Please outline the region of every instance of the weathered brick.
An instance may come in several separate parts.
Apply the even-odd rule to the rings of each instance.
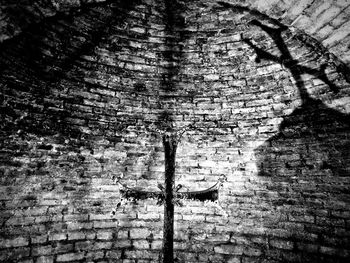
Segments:
[[[126,251],[125,253],[128,258],[135,259],[151,259],[156,260],[158,257],[158,253],[148,251],[144,250],[137,250],[135,251]]]
[[[159,219],[160,215],[157,213],[150,213],[144,214],[140,213],[136,216],[140,219],[145,220],[155,220]]]
[[[82,241],[80,242],[76,242],[75,244],[75,248],[77,251],[86,250],[91,250],[93,245],[93,241]]]
[[[0,252],[0,261],[5,262],[9,262],[18,260],[24,258],[29,257],[30,253],[30,248],[26,247],[18,247],[16,248],[15,248],[4,250],[3,249],[1,254]]]
[[[150,243],[146,240],[134,240],[133,242],[132,240],[132,245],[137,249],[148,249],[150,247]]]
[[[215,253],[225,254],[236,255],[242,255],[244,250],[245,249],[241,246],[240,246],[233,244],[226,244],[228,245],[223,245],[215,247],[214,248]]]
[[[0,247],[4,248],[13,247],[18,247],[27,246],[29,243],[28,239],[23,237],[16,237],[18,238],[8,239],[0,239]]]
[[[292,250],[294,247],[294,243],[291,241],[278,239],[274,239],[269,241],[270,245],[274,247],[288,250]]]
[[[107,214],[90,214],[89,217],[90,220],[109,220],[111,219],[111,215],[109,213]]]
[[[65,262],[77,260],[81,260],[85,258],[85,254],[83,253],[69,253],[65,254],[57,255],[57,257],[56,261],[59,262]]]
[[[96,237],[97,239],[104,240],[111,240],[113,237],[113,233],[111,232],[97,232]]]
[[[118,240],[114,243],[114,247],[119,248],[124,248],[131,247],[131,241],[129,240]]]
[[[67,222],[67,226],[68,230],[75,230],[88,229],[92,229],[93,225],[93,223],[80,223],[74,222],[76,223],[71,222]]]
[[[205,220],[205,216],[203,215],[182,215],[183,220],[188,221],[195,221],[204,222]]]
[[[209,75],[205,75],[204,78],[205,81],[212,81],[219,80],[220,76],[217,74],[207,74]]]
[[[67,234],[68,236],[68,240],[75,240],[84,239],[86,236],[84,232],[71,232]]]
[[[32,263],[35,261],[32,259],[25,259],[18,261],[18,263]]]
[[[212,242],[222,242],[229,241],[230,239],[230,235],[228,234],[209,234],[211,235],[207,235],[205,239],[207,240],[205,241]]]
[[[65,233],[51,233],[53,234],[49,234],[48,239],[49,241],[53,241],[66,240],[67,238],[67,234]]]
[[[163,241],[158,240],[154,240],[153,242],[152,240],[151,247],[153,250],[161,250],[163,246]],[[174,247],[176,247],[175,244],[177,242],[174,242]]]
[[[38,257],[35,262],[38,263],[53,263],[54,261],[54,257],[52,256],[40,256],[42,257]]]
[[[131,229],[130,232],[130,238],[133,239],[143,239],[147,237],[151,234],[151,231],[149,229],[143,228],[137,228],[135,229]]]
[[[95,242],[93,248],[95,250],[110,249],[112,248],[113,244],[112,242]]]
[[[42,235],[38,236],[32,236],[31,239],[31,243],[34,244],[39,244],[46,243],[48,240],[48,236],[46,235]]]
[[[106,258],[116,259],[120,259],[122,254],[122,251],[118,250],[114,251],[115,250],[110,250],[106,252]]]
[[[263,253],[261,249],[257,248],[250,247],[246,247],[244,250],[244,255],[256,257],[260,256]]]
[[[47,246],[43,246],[33,247],[32,250],[32,254],[35,256],[45,255],[49,255],[52,254],[53,250],[53,247],[50,245],[45,245]]]
[[[96,228],[113,228],[117,227],[118,223],[114,221],[94,221],[93,223],[93,227]]]
[[[314,244],[300,243],[296,243],[297,250],[298,249],[302,251],[310,252],[311,253],[315,253],[319,250],[319,246]]]

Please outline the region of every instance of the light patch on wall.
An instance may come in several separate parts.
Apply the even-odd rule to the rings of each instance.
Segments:
[[[348,95],[347,97],[343,97],[338,99],[335,99],[331,101],[326,101],[323,103],[329,107],[337,110],[343,113],[348,114],[350,113],[350,98]]]

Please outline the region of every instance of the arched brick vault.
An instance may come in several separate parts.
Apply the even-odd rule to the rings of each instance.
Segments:
[[[329,49],[347,63],[346,50],[337,45],[341,32],[346,31],[346,1],[337,1],[333,5],[320,1],[295,1],[282,5],[282,1],[226,2],[201,1],[173,2],[139,0],[135,1],[40,1],[19,5],[4,5],[3,41],[0,45],[1,77],[1,213],[0,262],[157,262],[161,253],[162,209],[152,200],[119,204],[120,194],[115,178],[131,186],[152,189],[163,179],[164,157],[160,138],[149,130],[150,125],[180,127],[195,122],[200,129],[187,131],[180,143],[177,158],[177,181],[189,190],[202,189],[212,185],[222,173],[228,176],[217,203],[185,201],[185,206],[176,208],[175,249],[178,262],[347,262],[349,258],[349,178],[350,168],[349,137],[349,101],[350,93],[346,66],[313,38],[288,26],[294,24],[325,44],[335,41]],[[301,28],[308,19],[323,22],[308,28]],[[19,9],[23,15],[18,25],[14,19]],[[334,27],[322,40],[319,35],[330,27]]]
[[[276,0],[225,0],[221,1],[211,1],[211,4],[222,3],[226,3],[248,7],[268,15],[269,16],[280,21],[284,24],[306,33],[314,38],[349,66],[350,58],[350,32],[349,21],[350,7],[348,1],[344,0],[326,1],[328,0],[296,0],[292,1]],[[112,0],[36,0],[34,1],[21,1],[20,3],[8,1],[7,3],[3,3],[0,8],[2,16],[1,21],[0,40],[3,41],[23,32],[30,26],[48,18],[52,18],[63,13],[75,13],[76,11],[96,5],[117,2]]]

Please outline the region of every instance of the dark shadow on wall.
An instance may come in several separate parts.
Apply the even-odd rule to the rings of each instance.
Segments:
[[[283,239],[294,242],[293,251],[298,256],[285,258],[283,254],[279,259],[285,262],[349,262],[349,254],[350,241],[348,237],[349,231],[347,226],[350,203],[350,185],[349,181],[350,173],[350,116],[329,108],[318,100],[309,99],[308,101],[284,118],[276,135],[270,138],[254,151],[257,159],[258,173],[267,191],[277,193],[277,197],[267,201],[271,203],[271,211],[281,211],[287,219],[271,225],[266,222],[265,227],[273,229],[284,229],[286,233]]]
[[[68,94],[67,89],[85,89],[88,84],[84,82],[84,71],[77,62],[85,55],[93,56],[95,49],[108,34],[111,27],[117,26],[124,22],[129,10],[139,1],[113,1],[114,5],[109,6],[107,3],[92,5],[75,12],[67,14],[61,13],[28,27],[24,32],[0,44],[0,185],[9,200],[5,202],[1,201],[0,214],[0,236],[29,237],[55,232],[64,233],[67,229],[66,223],[53,221],[36,222],[31,225],[15,227],[9,223],[18,219],[21,210],[46,208],[48,216],[64,216],[74,213],[77,221],[86,221],[89,213],[98,213],[104,209],[105,200],[90,197],[95,191],[92,177],[101,175],[106,162],[105,158],[93,156],[97,139],[89,137],[79,128],[87,124],[73,121],[77,113],[71,106],[84,104],[84,96],[76,96]],[[1,259],[12,263],[13,252],[1,250]],[[92,115],[83,111],[79,113],[86,122]],[[121,138],[115,138],[109,145],[117,143]],[[52,242],[53,245],[62,245],[58,242]]]
[[[320,165],[308,165],[309,169],[317,168],[326,169],[330,169],[333,176],[350,176],[350,157],[348,147],[350,143],[349,137],[350,133],[350,115],[342,113],[328,107],[320,101],[309,96],[302,79],[301,75],[305,73],[313,75],[325,82],[334,93],[339,92],[339,88],[329,80],[324,70],[327,65],[322,65],[319,70],[299,65],[297,61],[293,59],[281,35],[282,31],[287,28],[272,28],[262,24],[258,20],[253,20],[251,24],[259,27],[270,35],[277,46],[282,55],[277,57],[263,50],[247,39],[242,40],[256,51],[258,61],[263,60],[268,60],[280,63],[290,70],[298,88],[302,101],[302,105],[296,109],[293,113],[285,118],[280,126],[281,133],[269,139],[271,146],[275,138],[286,139],[290,138],[302,140],[305,143],[297,142],[294,145],[291,141],[289,146],[304,144],[319,149],[319,152],[325,152],[327,157],[313,159],[320,163]],[[286,166],[288,167],[288,160],[286,160]],[[265,162],[260,167],[269,167],[263,165]]]
[[[238,13],[242,13],[246,12],[256,19],[254,19],[249,23],[259,25],[261,25],[263,30],[265,30],[274,40],[278,48],[283,48],[283,51],[287,53],[287,54],[283,54],[281,58],[278,58],[272,56],[263,50],[257,47],[256,51],[261,55],[267,55],[266,59],[274,61],[283,64],[281,60],[289,53],[289,52],[280,34],[289,28],[286,26],[277,19],[272,18],[267,15],[256,10],[251,9],[247,7],[236,4],[231,4],[226,2],[218,1],[219,6],[215,10],[220,10],[231,9]],[[350,68],[344,63],[338,59],[333,55],[324,47],[316,40],[308,36],[309,35],[299,33],[296,37],[307,46],[310,46],[318,50],[318,52],[324,53],[328,58],[329,62],[328,63],[332,64],[348,83],[350,84]],[[333,84],[324,76],[325,74],[324,70],[326,65],[322,65],[319,70],[314,69],[305,67],[298,65],[304,72],[312,75],[317,74],[323,82],[324,81],[333,91],[338,92],[337,87]],[[275,26],[274,28],[270,28],[262,24],[256,20],[267,21]],[[288,66],[285,67],[289,68]]]
[[[44,20],[47,22],[49,20],[66,13],[76,14],[79,10],[96,6],[102,4],[99,2],[95,3],[91,1],[66,1],[61,3],[52,1],[38,1],[24,0],[16,3],[8,1],[2,4],[2,13],[5,18],[4,20],[5,22],[2,28],[3,32],[7,37],[8,39],[19,35],[26,30],[31,27],[35,26],[39,24]],[[114,1],[108,0],[102,2],[112,2]]]
[[[275,27],[268,26],[254,19],[250,25],[256,26],[268,34],[274,42],[281,54],[280,57],[270,54],[248,39],[242,40],[256,51],[257,57],[256,61],[266,60],[282,64],[289,69],[295,81],[303,104],[296,109],[288,116],[284,117],[277,134],[269,139],[261,146],[255,150],[259,170],[258,174],[266,184],[267,190],[277,193],[278,199],[271,200],[272,209],[284,209],[287,220],[276,225],[266,225],[267,227],[282,228],[287,225],[289,232],[284,238],[293,242],[293,258],[283,253],[275,259],[285,262],[347,262],[349,258],[348,249],[350,245],[350,240],[344,235],[336,234],[340,231],[347,231],[346,222],[350,204],[350,115],[342,113],[328,107],[320,101],[309,96],[301,75],[306,73],[322,80],[335,93],[339,92],[339,88],[329,80],[324,71],[326,65],[322,65],[319,70],[300,65],[298,61],[293,59],[283,38],[281,33],[288,28],[279,26]],[[305,243],[315,245],[314,250],[305,248]],[[323,215],[320,211],[326,211]]]
[[[2,183],[12,184],[25,174],[26,185],[38,175],[45,176],[35,188],[39,192],[53,192],[63,190],[77,207],[88,202],[84,198],[89,195],[91,186],[91,177],[85,174],[88,169],[89,163],[81,152],[81,149],[89,150],[93,156],[95,138],[83,132],[80,128],[88,125],[90,118],[95,117],[84,111],[79,111],[79,107],[84,107],[84,95],[80,96],[69,94],[69,89],[83,89],[88,92],[88,83],[84,83],[85,69],[81,67],[80,61],[85,54],[93,56],[96,47],[100,44],[109,33],[112,27],[116,27],[124,23],[129,11],[139,2],[138,0],[126,1],[117,0],[93,4],[84,4],[78,9],[71,10],[68,14],[61,12],[51,17],[45,18],[40,22],[27,27],[25,31],[0,44],[0,83],[1,87],[0,100],[0,144],[1,150],[0,164],[5,168],[1,170],[2,175]],[[13,161],[14,158],[25,158],[31,156],[31,162],[28,168],[20,162]],[[96,167],[103,167],[105,160],[96,158]],[[121,138],[113,138],[112,144],[118,142]],[[52,171],[57,171],[56,178],[52,178]],[[101,129],[101,134],[106,133],[106,129]],[[98,209],[99,203],[92,205]],[[38,142],[41,138],[43,142]]]
[[[295,176],[301,175],[307,177],[309,172],[313,175],[325,175],[337,177],[350,177],[350,116],[339,112],[328,107],[318,100],[311,99],[305,104],[293,111],[293,113],[285,118],[280,125],[279,133],[266,141],[264,145],[258,148],[256,152],[261,162],[259,165],[259,175],[266,176],[282,176],[284,169],[295,172],[287,174]]]
[[[94,50],[109,32],[111,28],[122,24],[133,6],[137,4],[138,0],[132,1],[107,1],[102,3],[88,4],[83,4],[81,8],[72,10],[68,13],[60,12],[51,17],[45,18],[40,22],[28,26],[25,31],[0,44],[0,82],[2,89],[0,98],[1,106],[1,127],[3,132],[19,131],[23,133],[30,133],[38,135],[51,135],[59,133],[68,138],[81,138],[82,132],[78,129],[79,123],[84,122],[90,117],[82,112],[82,120],[72,123],[70,118],[74,118],[74,110],[69,106],[84,105],[84,97],[67,94],[67,90],[80,86],[89,85],[84,80],[84,69],[80,61],[84,55],[93,55]]]
[[[166,92],[172,92],[176,91],[175,83],[178,79],[179,71],[181,67],[181,58],[183,55],[183,47],[182,45],[186,37],[184,27],[185,29],[185,23],[184,19],[181,14],[185,8],[184,4],[177,0],[164,0],[165,8],[164,21],[166,38],[165,41],[165,49],[162,53],[162,61],[166,62],[164,72],[162,73],[161,84],[161,89]]]
[[[267,218],[263,221],[265,245],[256,245],[263,251],[261,256],[253,262],[349,262],[350,258],[349,248],[350,244],[349,234],[350,192],[350,115],[342,113],[327,106],[322,102],[310,96],[302,78],[302,74],[308,74],[324,82],[329,87],[330,91],[336,94],[342,90],[327,77],[326,69],[331,64],[349,84],[349,69],[340,62],[336,63],[329,59],[318,68],[313,68],[306,66],[293,58],[282,34],[289,29],[277,20],[271,18],[257,11],[245,7],[219,2],[222,8],[228,8],[240,13],[246,12],[252,16],[249,25],[257,28],[268,35],[272,40],[280,55],[271,54],[256,41],[242,37],[242,41],[252,48],[256,54],[256,62],[266,61],[280,64],[289,70],[294,79],[302,101],[302,105],[294,110],[291,114],[285,117],[280,125],[278,133],[267,140],[259,147],[254,150],[257,161],[259,181],[262,193],[254,193],[256,200],[269,203],[269,211],[273,218]],[[313,48],[325,56],[329,55],[324,48],[313,47],[313,42],[307,37],[303,35],[295,35],[296,41]]]

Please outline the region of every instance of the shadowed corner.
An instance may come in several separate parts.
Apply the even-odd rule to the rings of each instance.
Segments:
[[[257,55],[257,62],[264,60],[273,61],[283,64],[291,73],[296,82],[297,87],[302,100],[302,105],[291,114],[284,119],[280,126],[279,133],[266,141],[265,146],[257,148],[257,153],[264,153],[265,157],[260,166],[260,170],[259,174],[274,174],[274,166],[279,167],[275,160],[270,160],[271,156],[278,159],[278,156],[281,156],[285,149],[297,154],[293,149],[298,146],[305,147],[304,152],[309,156],[304,156],[300,152],[296,159],[300,162],[294,165],[288,164],[288,158],[284,161],[286,168],[304,166],[309,159],[307,167],[311,169],[321,169],[325,167],[329,168],[334,176],[349,176],[350,157],[348,147],[350,143],[349,137],[350,133],[350,116],[328,107],[319,100],[311,98],[307,91],[301,75],[306,73],[311,74],[325,82],[334,93],[338,93],[339,89],[335,84],[330,81],[325,73],[325,66],[321,65],[320,69],[314,69],[299,65],[297,60],[293,59],[282,37],[281,32],[286,28],[272,28],[267,26],[256,20],[252,20],[251,24],[260,28],[264,31],[272,38],[282,55],[279,57],[273,55],[260,48],[247,39],[242,40],[255,50]],[[319,153],[321,157],[309,158],[313,152]],[[269,150],[265,149],[271,149],[271,154],[268,154]],[[279,144],[281,146],[278,151]]]
[[[279,132],[274,136],[270,138],[260,147],[256,149],[256,155],[259,159],[259,175],[279,178],[293,176],[307,176],[308,172],[317,176],[328,175],[337,177],[344,176],[350,176],[350,115],[341,113],[328,107],[318,100],[310,100],[309,102],[294,110],[292,114],[284,118],[280,126]]]
[[[100,175],[106,160],[98,157],[93,152],[98,143],[94,135],[82,129],[88,125],[92,115],[80,110],[75,106],[83,103],[85,97],[69,94],[68,89],[85,88],[84,77],[86,61],[82,62],[82,57],[94,54],[96,48],[109,32],[109,28],[122,22],[127,16],[127,11],[117,16],[119,8],[131,9],[137,1],[127,1],[122,5],[117,7],[102,3],[98,5],[89,5],[73,14],[59,14],[27,27],[25,31],[12,38],[0,43],[1,76],[0,119],[0,130],[2,155],[7,157],[2,162],[1,172],[1,186],[13,185],[7,193],[9,200],[8,205],[15,211],[1,217],[1,235],[8,233],[25,236],[66,234],[74,229],[70,228],[66,222],[74,224],[85,222],[91,213],[97,214],[105,212],[106,200],[92,196],[97,191],[93,181]],[[18,231],[13,231],[13,227],[9,222],[17,220],[17,211],[44,211],[49,219],[41,219],[25,228],[17,227]],[[10,253],[6,254],[2,247],[0,259],[12,262]],[[94,130],[106,135],[107,129],[96,125]],[[51,216],[63,217],[65,222],[54,221]],[[79,28],[84,24],[86,30]]]
[[[15,36],[0,43],[0,60],[4,63],[0,66],[2,89],[1,107],[2,129],[8,133],[18,129],[20,134],[32,133],[41,136],[49,136],[57,134],[70,138],[80,139],[84,134],[78,126],[82,123],[86,124],[85,120],[75,120],[74,108],[75,104],[82,104],[84,99],[82,96],[75,96],[68,93],[71,88],[84,85],[84,70],[90,70],[86,67],[87,61],[82,57],[94,54],[96,48],[109,33],[112,27],[122,23],[127,16],[126,10],[131,10],[133,6],[137,4],[138,0],[124,2],[111,0],[99,3],[82,3],[81,7],[72,9],[69,13],[59,12],[52,16],[43,18],[40,22],[28,25],[24,31]],[[78,27],[78,23],[90,25],[83,28]],[[26,98],[21,97],[21,93],[26,93]]]
[[[350,201],[350,115],[341,113],[326,106],[318,100],[312,100],[296,109],[293,113],[285,117],[277,134],[269,139],[254,151],[257,160],[258,174],[261,183],[270,194],[275,193],[276,197],[265,200],[270,203],[270,209],[279,221],[271,225],[269,222],[264,222],[264,226],[273,230],[278,229],[286,229],[288,233],[285,237],[299,245],[311,243],[318,247],[331,247],[333,255],[316,254],[312,251],[304,250],[302,245],[296,250],[303,262],[349,262],[347,251],[350,245],[349,239],[336,234],[342,227],[341,221],[345,219],[348,212]],[[344,215],[340,218],[335,215]]]
[[[341,236],[335,237],[332,243],[327,239],[328,235],[335,235],[338,218],[328,215],[340,214],[348,209],[350,202],[350,116],[328,107],[319,100],[310,97],[301,76],[306,73],[310,74],[326,83],[333,93],[337,93],[340,89],[328,79],[323,65],[319,70],[300,65],[298,61],[293,59],[281,35],[281,28],[272,28],[255,20],[251,24],[266,32],[273,40],[281,53],[280,57],[270,54],[248,39],[242,40],[256,51],[257,62],[262,60],[271,61],[282,64],[290,71],[298,89],[303,104],[294,110],[291,114],[285,117],[280,125],[278,133],[269,139],[261,146],[255,149],[259,176],[267,191],[276,193],[278,197],[269,199],[272,211],[281,218],[277,224],[271,225],[266,221],[265,227],[276,229],[288,227],[288,237],[296,243],[313,242],[322,247],[332,247],[339,252],[333,255],[317,254],[304,250],[302,246],[297,249],[300,256],[307,262],[347,262],[347,253],[341,253],[350,246],[349,239],[345,239]],[[317,240],[313,240],[313,236],[317,236]],[[319,213],[326,210],[326,214]],[[318,223],[318,228],[313,225]]]

